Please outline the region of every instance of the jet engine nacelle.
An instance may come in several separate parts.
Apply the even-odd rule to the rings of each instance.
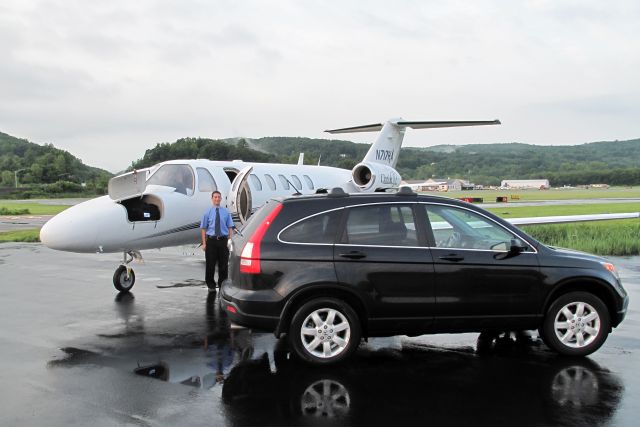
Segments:
[[[401,180],[400,174],[393,168],[386,165],[375,163],[363,163],[358,164],[353,168],[352,173],[353,182],[362,190],[375,190],[389,188],[396,188],[400,186]]]

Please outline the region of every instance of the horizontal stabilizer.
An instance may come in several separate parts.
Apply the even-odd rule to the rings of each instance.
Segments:
[[[494,120],[490,121],[399,121],[392,123],[395,125],[402,128],[409,127],[415,129],[437,128],[471,126],[494,125],[501,124],[500,120]],[[352,127],[329,130],[324,131],[333,134],[344,133],[367,132],[381,131],[383,123],[372,124]]]
[[[366,132],[370,132],[379,131],[382,129],[383,125],[381,122],[376,124],[364,125],[360,126],[345,128],[329,130],[325,130],[325,132],[333,134],[344,133]]]
[[[519,218],[505,219],[515,226],[546,224],[554,224],[580,222],[597,221],[605,220],[628,219],[640,218],[640,213],[634,213],[601,214],[576,215],[560,216],[535,217],[529,218]]]

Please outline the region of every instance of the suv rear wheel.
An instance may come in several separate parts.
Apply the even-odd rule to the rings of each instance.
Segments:
[[[562,354],[576,356],[583,356],[593,353],[605,342],[610,330],[609,314],[605,304],[596,296],[587,292],[572,292],[561,296],[552,303],[545,317],[541,335],[548,346]]]
[[[292,347],[298,356],[304,360],[316,364],[329,364],[337,362],[346,358],[358,347],[361,336],[361,330],[358,316],[350,306],[344,302],[333,298],[318,298],[307,302],[298,309],[293,317],[288,335]]]

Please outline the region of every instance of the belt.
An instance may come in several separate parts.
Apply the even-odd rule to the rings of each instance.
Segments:
[[[209,239],[218,240],[224,240],[228,239],[228,236],[215,236],[207,235],[208,240]]]

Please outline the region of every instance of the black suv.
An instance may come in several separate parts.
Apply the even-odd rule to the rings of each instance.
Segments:
[[[448,198],[418,195],[403,187],[399,192],[348,195],[336,188],[328,194],[271,200],[251,217],[240,235],[234,236],[231,246],[229,278],[222,287],[220,302],[233,322],[252,328],[274,332],[277,337],[287,334],[293,349],[301,358],[314,363],[331,363],[344,359],[357,348],[362,337],[460,332],[490,332],[537,329],[547,345],[563,355],[588,355],[601,346],[612,329],[623,320],[628,304],[628,297],[613,265],[602,258],[583,253],[547,247],[509,223],[478,207]]]

